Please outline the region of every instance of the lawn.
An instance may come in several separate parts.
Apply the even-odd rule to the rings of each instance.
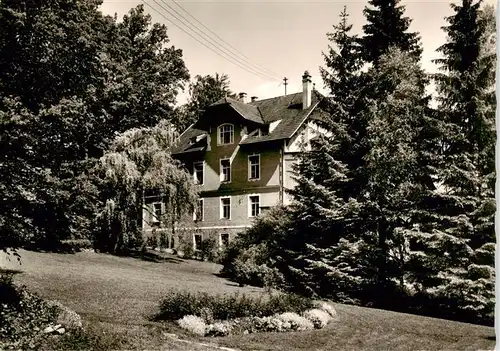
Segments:
[[[20,270],[24,273],[17,275],[16,281],[26,285],[46,298],[60,301],[81,314],[90,327],[106,335],[110,348],[134,348],[162,350],[216,350],[220,348],[202,344],[214,344],[240,350],[442,350],[494,350],[494,328],[373,309],[336,304],[339,319],[321,330],[293,333],[266,333],[216,338],[199,338],[189,337],[173,325],[150,321],[149,317],[156,312],[159,303],[166,291],[173,289],[222,293],[242,292],[250,294],[262,294],[262,289],[251,287],[240,287],[215,275],[221,267],[212,263],[184,260],[171,256],[159,262],[137,258],[119,257],[88,252],[75,254],[52,254],[21,251],[22,261],[21,266],[14,260],[9,261],[2,252],[0,267]],[[193,342],[188,343],[170,338],[167,333],[174,333]]]

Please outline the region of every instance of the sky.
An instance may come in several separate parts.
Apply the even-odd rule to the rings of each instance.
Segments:
[[[249,96],[256,96],[261,99],[284,95],[283,76],[288,78],[287,93],[295,93],[302,90],[302,74],[308,70],[317,89],[325,93],[318,68],[324,64],[322,54],[328,47],[327,33],[333,30],[332,26],[339,22],[339,14],[345,4],[353,27],[353,33],[361,34],[364,21],[363,9],[367,4],[368,0],[348,1],[344,0],[302,1],[295,0],[253,1],[249,0],[229,1],[200,0],[196,1],[174,0],[105,0],[100,9],[103,13],[112,15],[116,14],[120,20],[130,9],[144,2],[146,12],[151,14],[153,22],[167,24],[170,44],[183,50],[183,58],[191,76],[224,73],[230,77],[230,89],[235,93],[246,92]],[[423,46],[422,65],[427,72],[436,72],[436,67],[430,60],[437,58],[436,49],[446,41],[446,35],[440,28],[446,24],[445,17],[451,15],[450,0],[424,0],[414,1],[402,0],[401,4],[406,7],[405,15],[413,19],[410,31],[419,32]],[[195,29],[189,29],[186,19],[199,28],[206,34],[195,34]],[[187,90],[178,96],[178,104],[186,103]],[[209,50],[214,40],[227,48]],[[496,0],[484,0],[485,3],[496,5]],[[191,37],[193,36],[206,45],[205,46]],[[233,63],[237,59],[239,66]]]

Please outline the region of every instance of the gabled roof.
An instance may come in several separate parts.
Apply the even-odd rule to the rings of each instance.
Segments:
[[[226,97],[219,100],[210,106],[211,107],[222,105],[226,104],[230,106],[244,118],[257,123],[264,124],[263,119],[258,107],[254,106],[250,104],[246,104],[237,100],[227,97]]]
[[[223,105],[228,105],[245,119],[264,126],[274,122],[280,121],[276,127],[267,135],[250,135],[239,143],[242,145],[291,138],[317,106],[324,97],[316,91],[313,91],[311,95],[311,106],[306,109],[302,109],[302,93],[299,93],[256,101],[251,102],[247,104],[228,97],[219,100],[207,108],[209,109]],[[176,154],[197,151],[202,151],[206,149],[206,139],[196,142],[196,137],[208,133],[196,123],[190,127],[181,135],[177,146],[173,149],[173,153]]]
[[[302,93],[298,93],[254,102],[250,103],[257,105],[263,114],[265,122],[269,123],[281,120],[281,121],[272,132],[267,135],[248,137],[239,144],[247,144],[291,138],[293,135],[316,107],[322,97],[320,94],[314,91],[311,98],[311,105],[308,109],[302,110]]]
[[[181,153],[199,151],[203,151],[203,149],[199,149],[204,141],[206,149],[206,138],[201,142],[195,142],[196,138],[205,134],[207,134],[206,131],[199,129],[195,128],[192,124],[185,132],[181,134],[177,143],[172,149],[172,154],[176,154]]]

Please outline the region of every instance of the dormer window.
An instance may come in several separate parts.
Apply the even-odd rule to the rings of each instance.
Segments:
[[[232,144],[234,141],[234,126],[231,124],[224,124],[219,126],[218,131],[218,144],[221,145]]]

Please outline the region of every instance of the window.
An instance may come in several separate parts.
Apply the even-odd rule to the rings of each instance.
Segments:
[[[248,157],[249,171],[249,180],[256,180],[260,179],[260,155],[252,155]]]
[[[153,203],[152,210],[153,210],[152,217],[152,222],[155,223],[159,223],[161,219],[162,215],[162,204],[158,202],[157,203]]]
[[[221,233],[223,234],[220,234],[220,243],[221,247],[228,247],[229,243],[229,234],[225,233]]]
[[[249,196],[249,217],[254,217],[259,215],[260,211],[260,196],[258,195],[253,195]]]
[[[203,185],[204,183],[204,162],[202,161],[198,162],[194,162],[193,165],[193,175],[195,183],[198,184]]]
[[[204,204],[204,200],[203,199],[199,199],[194,213],[193,214],[193,220],[196,221],[203,221],[204,219],[204,207],[203,209]]]
[[[224,124],[218,127],[218,144],[220,145],[231,144],[233,143],[234,135],[234,126],[231,124]]]
[[[231,172],[230,159],[224,159],[220,160],[220,178],[221,182],[230,182],[231,180]]]
[[[224,197],[220,199],[220,218],[223,219],[230,219],[231,217],[231,201],[230,197]]]
[[[193,236],[193,240],[194,250],[200,250],[202,245],[202,235],[200,234],[194,234]]]

